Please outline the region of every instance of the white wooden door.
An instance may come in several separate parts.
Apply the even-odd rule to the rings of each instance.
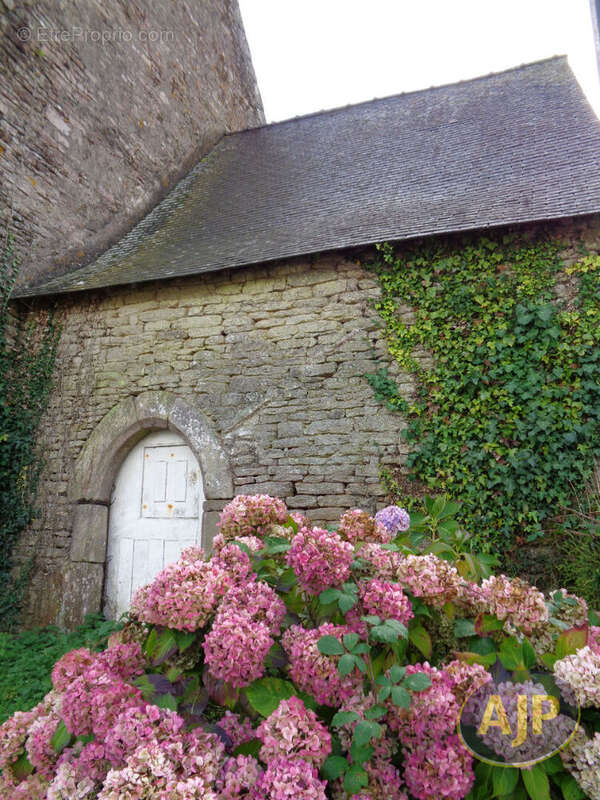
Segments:
[[[179,435],[169,432],[157,432],[147,436],[134,447],[124,461],[119,471],[111,499],[107,553],[104,612],[108,618],[117,618],[128,609],[132,597],[138,587],[147,584],[168,564],[176,560],[184,548],[201,542],[201,522],[204,497],[201,472],[195,456]]]

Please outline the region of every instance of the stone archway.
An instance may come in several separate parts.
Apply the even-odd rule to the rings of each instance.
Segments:
[[[202,536],[204,542],[212,542],[219,513],[213,507],[233,497],[233,482],[229,461],[215,427],[201,411],[170,392],[147,392],[124,399],[103,417],[89,437],[76,462],[69,492],[69,499],[73,505],[72,534],[70,557],[58,624],[69,629],[81,623],[87,614],[101,610],[107,540],[109,507],[112,488],[121,463],[131,448],[149,432],[169,429],[180,434],[196,456],[202,472],[206,500]]]

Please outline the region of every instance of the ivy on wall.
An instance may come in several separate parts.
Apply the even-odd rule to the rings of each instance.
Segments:
[[[31,564],[23,566],[20,571],[15,570],[13,555],[18,536],[33,519],[35,492],[40,468],[35,445],[35,435],[49,395],[59,330],[51,316],[45,325],[26,324],[17,316],[11,316],[9,308],[10,295],[17,276],[18,265],[13,253],[12,240],[8,237],[0,255],[0,554],[0,628],[7,631],[17,623],[29,571]]]
[[[409,425],[402,433],[412,445],[407,464],[410,478],[463,500],[462,521],[472,530],[479,546],[502,550],[517,541],[532,540],[543,534],[543,522],[569,504],[575,486],[580,486],[591,477],[600,442],[600,256],[582,253],[579,261],[566,269],[560,258],[561,243],[547,239],[520,242],[516,237],[500,236],[427,243],[397,249],[384,243],[368,267],[375,272],[382,292],[376,307],[384,327],[390,353],[402,370],[415,376],[416,397],[408,402],[384,368],[367,377],[378,399],[404,415]],[[573,300],[556,305],[555,285],[558,278],[571,284]],[[411,320],[405,315],[408,306],[415,312]]]

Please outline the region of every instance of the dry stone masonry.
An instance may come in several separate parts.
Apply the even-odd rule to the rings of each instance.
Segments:
[[[106,487],[73,488],[89,477],[100,455],[82,467],[81,452],[98,430],[106,414],[146,417],[151,428],[153,419],[164,419],[167,412],[148,409],[145,413],[126,410],[129,403],[165,391],[208,420],[220,444],[206,440],[209,451],[221,446],[228,460],[231,482],[225,493],[219,485],[207,493],[205,512],[208,539],[214,533],[218,510],[235,493],[267,493],[283,497],[291,506],[322,522],[335,520],[346,507],[357,505],[373,511],[383,492],[378,480],[379,462],[402,462],[406,445],[400,441],[401,421],[377,404],[364,376],[384,354],[370,301],[378,292],[374,278],[350,258],[338,255],[255,267],[139,287],[67,296],[57,302],[63,330],[57,358],[54,389],[39,437],[45,465],[37,499],[41,514],[22,541],[22,556],[36,551],[38,567],[32,586],[29,619],[73,624],[98,603],[102,588],[104,544],[94,535],[95,525],[106,526],[104,508],[84,504],[106,501]],[[89,531],[90,542],[72,541],[73,527]],[[86,587],[85,593],[71,599],[67,583]],[[205,471],[215,474],[222,468],[214,462]],[[98,442],[95,453],[111,443]],[[185,431],[185,419],[176,425]]]
[[[262,124],[265,120],[236,0],[166,3],[161,0],[69,0],[59,3],[52,0],[0,1],[0,229],[8,223],[15,233],[17,248],[23,259],[23,279],[34,279],[86,263],[127,231],[226,133]]]

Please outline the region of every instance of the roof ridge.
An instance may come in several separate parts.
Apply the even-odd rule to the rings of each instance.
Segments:
[[[405,92],[401,92],[358,102],[312,112],[302,115],[298,115],[281,120],[226,133],[221,140],[252,131],[270,129],[279,126],[297,122],[319,116],[323,116],[392,99],[420,94],[476,82],[494,77],[524,70],[551,62],[568,62],[568,54],[561,54],[552,56],[532,62],[525,63],[505,69],[448,83],[435,85]]]

